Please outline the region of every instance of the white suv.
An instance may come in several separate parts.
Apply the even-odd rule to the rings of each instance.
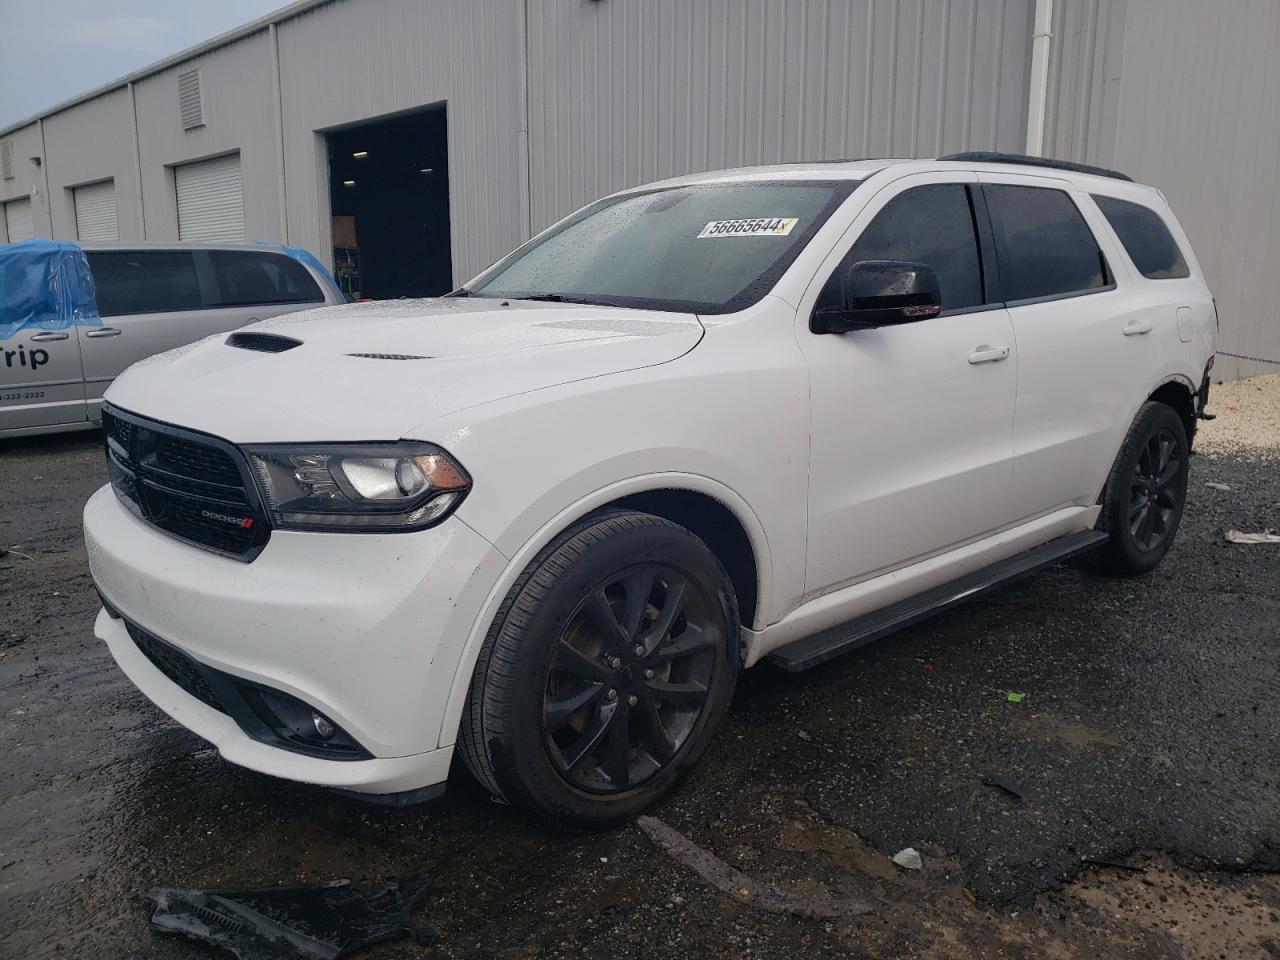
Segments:
[[[90,567],[105,604],[95,628],[129,678],[172,717],[214,744],[227,760],[267,773],[403,803],[441,793],[455,749],[492,793],[559,821],[587,827],[625,820],[669,791],[701,758],[728,706],[738,670],[769,657],[786,669],[804,669],[1032,568],[1090,549],[1116,573],[1148,572],[1165,555],[1180,523],[1195,418],[1203,414],[1216,331],[1215,306],[1183,233],[1159,192],[1105,171],[996,155],[965,155],[938,161],[868,161],[745,169],[686,177],[615,194],[564,219],[446,298],[325,307],[217,336],[132,367],[111,386],[104,411],[111,480],[84,509]]]

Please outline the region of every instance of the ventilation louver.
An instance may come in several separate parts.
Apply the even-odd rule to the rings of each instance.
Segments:
[[[182,130],[187,131],[204,126],[200,71],[196,69],[178,74],[178,100]]]
[[[419,360],[432,359],[428,356],[400,354],[394,353],[349,353],[345,355],[350,357],[361,358],[387,360]]]
[[[300,346],[302,342],[290,337],[275,334],[251,332],[236,332],[228,336],[225,342],[228,346],[249,350],[268,353],[280,353]]]
[[[0,178],[8,180],[14,178],[12,140],[4,140],[0,142]]]

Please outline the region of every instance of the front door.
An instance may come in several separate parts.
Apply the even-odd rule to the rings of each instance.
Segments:
[[[0,431],[83,423],[86,419],[85,392],[77,327],[58,330],[22,329],[0,342]]]
[[[916,176],[885,186],[861,212],[803,298],[797,330],[811,376],[811,443],[806,594],[813,596],[941,552],[994,531],[1016,519],[1008,511],[1017,366],[1011,320],[1001,304],[988,305],[981,250],[973,214],[972,175],[950,173]],[[922,261],[938,273],[944,312],[933,319],[836,335],[812,333],[807,323],[813,309],[838,299],[840,278],[855,261],[884,259]]]

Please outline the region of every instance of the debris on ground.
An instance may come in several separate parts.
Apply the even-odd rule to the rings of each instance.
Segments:
[[[1021,801],[1024,795],[1017,783],[1010,778],[1003,776],[989,776],[983,778],[982,783],[987,786],[998,788],[1015,799]]]
[[[923,863],[922,858],[918,851],[911,847],[908,847],[901,850],[892,857],[892,862],[905,869],[917,871],[923,869]]]
[[[1242,544],[1280,543],[1280,535],[1268,529],[1258,533],[1245,533],[1231,528],[1226,534],[1226,540],[1233,543]]]
[[[732,898],[771,913],[787,914],[816,919],[848,918],[870,912],[871,908],[867,905],[821,892],[802,895],[789,893],[759,882],[731,866],[659,819],[643,815],[635,822],[653,843],[674,860],[693,871],[705,881]]]
[[[178,934],[223,948],[243,960],[336,960],[366,946],[404,936],[412,937],[420,945],[431,945],[437,940],[433,931],[412,926],[409,915],[427,895],[431,881],[421,878],[401,881],[391,880],[369,897],[354,891],[349,880],[342,879],[307,885],[247,890],[210,891],[157,887],[144,895],[156,905],[150,922],[153,930]]]
[[[1026,697],[1026,693],[1009,691],[1007,693],[1007,702],[1020,703],[1024,701]]]
[[[8,556],[15,556],[27,560],[32,560],[32,557],[18,550],[14,547],[10,547],[6,548],[0,548],[0,560]]]
[[[1209,488],[1221,491],[1230,492],[1233,488],[1226,483],[1214,482],[1206,482],[1205,486]]]

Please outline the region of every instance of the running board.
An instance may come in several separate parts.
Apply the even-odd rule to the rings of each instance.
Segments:
[[[801,672],[953,607],[977,595],[1097,546],[1109,539],[1107,533],[1090,530],[1061,537],[861,617],[783,646],[769,655],[769,659],[787,672]]]

